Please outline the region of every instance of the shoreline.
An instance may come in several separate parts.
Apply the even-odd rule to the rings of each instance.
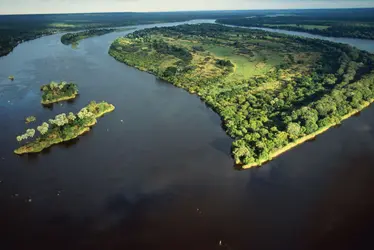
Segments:
[[[344,116],[337,122],[333,123],[314,132],[310,134],[300,138],[293,142],[288,144],[280,149],[270,154],[269,158],[255,163],[241,165],[239,162],[237,165],[241,166],[242,169],[247,169],[255,167],[259,167],[265,163],[270,161],[284,153],[307,141],[311,140],[315,138],[319,135],[325,132],[331,128],[337,125],[341,124],[341,122],[351,117],[360,112],[369,106],[374,102],[374,99],[370,101],[363,104],[363,105],[360,109],[356,109],[352,111]]]
[[[21,147],[15,150],[14,151],[15,154],[19,155],[31,153],[39,153],[43,151],[43,150],[58,144],[75,139],[81,135],[92,130],[89,128],[93,126],[97,123],[96,122],[94,123],[89,125],[85,127],[75,135],[74,136],[74,137],[67,139],[63,139],[56,141],[52,142],[41,148],[39,148],[35,150],[28,150],[29,146],[28,148],[27,145]],[[26,147],[25,148],[25,149],[22,148]]]
[[[52,101],[43,101],[42,99],[41,104],[46,105],[52,104],[55,103],[62,101],[64,101],[74,99],[77,97],[78,93],[75,94],[71,96],[66,96],[51,100]]]
[[[105,114],[114,111],[115,108],[113,104],[108,109],[96,115],[94,120],[90,123],[81,128],[73,137],[67,139],[63,139],[59,138],[59,139],[55,141],[51,140],[52,141],[44,140],[48,143],[47,144],[40,148],[36,148],[32,146],[28,146],[27,144],[18,148],[14,150],[14,153],[18,155],[33,153],[39,153],[43,151],[43,150],[51,147],[54,145],[69,141],[77,138],[85,133],[89,132],[93,126],[97,124],[97,118],[101,117]],[[38,142],[31,142],[29,143],[34,143],[37,145]]]
[[[374,99],[364,103],[360,108],[361,109],[356,109],[345,115],[337,122],[333,123],[318,130],[310,134],[296,140],[296,141],[292,142],[272,153],[268,158],[254,163],[248,164],[243,164],[239,162],[234,161],[235,165],[240,167],[243,169],[247,169],[255,167],[259,167],[268,162],[272,160],[282,154],[307,141],[311,140],[315,138],[319,135],[325,132],[331,128],[339,124],[343,121],[360,112],[364,109],[371,105],[374,101]],[[224,121],[221,115],[217,112],[215,108],[204,100],[202,96],[195,92],[191,92],[187,89],[176,85],[172,82],[160,76],[156,75],[156,73],[139,66],[128,64],[127,62],[121,61],[109,52],[112,50],[110,48],[108,54],[114,58],[115,60],[128,66],[150,74],[178,88],[185,90],[187,93],[198,96],[201,101],[215,113],[220,117],[221,123],[221,127],[226,133],[229,137],[232,138],[231,136],[227,134],[225,127]]]

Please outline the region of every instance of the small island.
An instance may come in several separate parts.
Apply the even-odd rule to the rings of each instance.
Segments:
[[[95,101],[91,101],[87,106],[83,108],[76,114],[71,112],[68,114],[63,113],[55,116],[55,118],[43,123],[35,129],[27,129],[25,133],[16,137],[18,142],[26,141],[26,144],[13,151],[14,153],[19,155],[29,153],[37,153],[56,144],[57,144],[74,139],[90,130],[90,127],[94,126],[97,122],[97,118],[101,117],[106,113],[111,112],[115,109],[114,105],[104,102],[96,103]],[[40,136],[33,140],[31,140],[38,130]]]
[[[117,29],[90,29],[90,30],[74,33],[70,33],[64,34],[61,38],[61,42],[65,45],[72,45],[77,46],[79,42],[80,41],[87,38],[91,37],[104,35],[115,31]]]
[[[14,81],[15,77],[12,75],[11,74],[8,78],[9,80]]]
[[[237,165],[243,168],[259,166],[302,143],[315,137],[368,106],[374,99],[374,56],[347,45],[312,39],[290,36],[257,30],[230,27],[213,24],[199,24],[147,29],[138,31],[117,39],[110,45],[109,54],[119,61],[151,73],[189,92],[197,95],[221,117],[223,127],[234,140],[232,144],[232,155]]]
[[[36,117],[34,116],[29,116],[25,118],[25,123],[27,124],[33,122],[37,121],[36,120]]]
[[[78,94],[78,88],[76,84],[72,83],[68,83],[63,81],[59,83],[52,81],[49,84],[41,86],[41,91],[43,92],[42,97],[42,99],[41,103],[44,104],[50,104],[55,103],[60,101],[74,99]]]

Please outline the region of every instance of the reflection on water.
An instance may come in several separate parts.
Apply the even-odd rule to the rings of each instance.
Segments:
[[[19,45],[9,56],[0,58],[0,78],[6,77],[13,71],[18,85],[9,85],[0,100],[1,128],[0,139],[0,243],[2,249],[176,249],[363,249],[371,244],[371,227],[373,220],[374,199],[370,195],[373,188],[374,138],[374,109],[370,107],[341,125],[317,137],[315,141],[303,144],[261,167],[235,172],[230,154],[231,140],[220,127],[221,120],[195,96],[161,81],[152,76],[117,62],[106,53],[110,44],[121,32],[83,40],[76,51],[60,43],[60,34],[46,37]],[[53,147],[39,154],[18,157],[11,151],[18,146],[14,137],[25,130],[24,116],[36,115],[38,124],[60,113],[77,112],[91,100],[106,100],[116,105],[116,111],[100,119],[93,130],[76,140]],[[79,84],[80,96],[73,103],[64,102],[47,109],[40,105],[40,85],[53,79],[72,80]]]

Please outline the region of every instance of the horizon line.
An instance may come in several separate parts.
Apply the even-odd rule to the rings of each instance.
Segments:
[[[116,11],[110,12],[112,11],[104,12],[61,12],[41,13],[21,13],[1,14],[0,12],[0,16],[23,15],[45,15],[78,14],[109,14],[132,13],[142,14],[153,13],[164,13],[187,12],[206,12],[229,11],[269,11],[300,10],[334,10],[355,9],[355,10],[362,9],[374,9],[374,6],[370,7],[351,7],[331,8],[327,7],[321,8],[318,7],[314,8],[291,8],[293,9],[285,8],[277,8],[271,9],[273,8],[263,9],[225,9],[203,10],[185,10],[163,11],[132,11],[114,12]]]

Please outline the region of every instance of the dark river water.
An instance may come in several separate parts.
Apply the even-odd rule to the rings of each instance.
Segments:
[[[172,250],[197,249],[256,249],[373,249],[372,236],[374,221],[374,107],[367,108],[358,116],[350,118],[337,128],[331,129],[312,142],[305,143],[260,168],[239,171],[234,169],[230,153],[231,140],[220,127],[220,118],[195,96],[144,73],[116,61],[107,54],[110,43],[119,36],[128,32],[121,32],[88,39],[81,42],[77,50],[60,44],[60,35],[52,35],[21,44],[9,55],[0,59],[0,249],[168,249]],[[24,117],[30,115],[37,116],[37,124],[62,112],[77,111],[91,100],[105,100],[116,105],[116,110],[101,119],[91,132],[68,144],[55,146],[38,155],[18,157],[12,151],[17,147],[16,136],[25,130]],[[74,102],[55,105],[52,110],[40,106],[40,86],[52,80],[64,80],[79,83],[80,95]],[[367,48],[373,52],[374,42],[370,41]],[[7,80],[8,75],[15,75],[14,83]],[[353,39],[359,44],[364,40]]]

